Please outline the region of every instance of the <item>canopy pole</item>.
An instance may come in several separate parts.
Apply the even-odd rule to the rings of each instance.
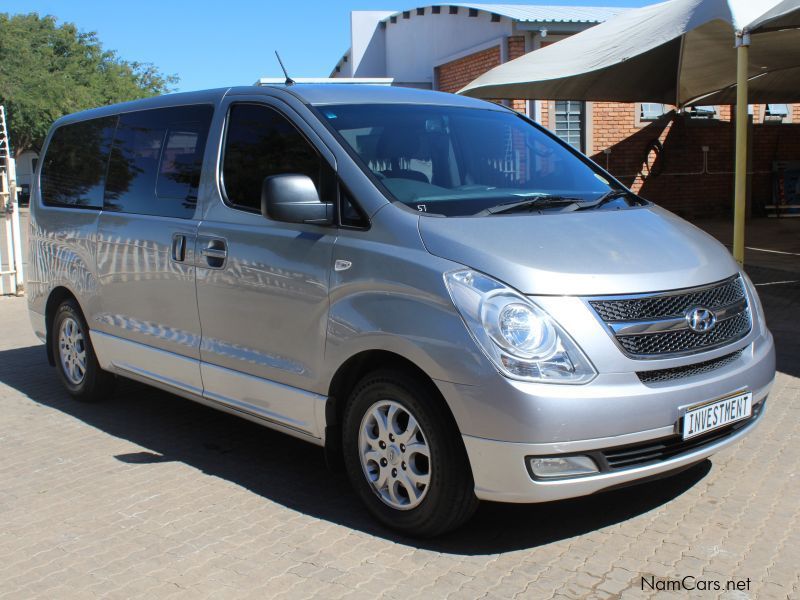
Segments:
[[[735,192],[733,246],[733,256],[739,264],[744,264],[744,245],[746,210],[747,162],[748,92],[748,53],[750,42],[750,36],[748,32],[744,31],[736,35],[737,61],[737,86],[735,140],[736,145],[735,154]]]

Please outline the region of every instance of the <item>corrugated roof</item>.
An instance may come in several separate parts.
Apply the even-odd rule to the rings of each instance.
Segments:
[[[470,9],[474,9],[503,16],[519,22],[581,23],[600,23],[628,9],[620,7],[567,6],[560,6],[529,4],[531,5],[460,3],[450,3],[434,4],[441,7],[455,6]],[[399,11],[393,16],[400,16],[403,11]],[[427,5],[419,8],[426,8],[431,5]]]
[[[508,18],[518,22],[541,23],[580,23],[597,24],[629,9],[621,7],[608,7],[525,4],[527,5],[503,4],[455,3],[439,3],[431,5],[422,5],[417,8],[424,8],[426,15],[430,14],[430,6],[437,6],[443,7],[454,6],[467,9],[474,9]],[[413,14],[415,9],[406,9],[406,11],[399,11],[381,20],[385,22],[393,17],[398,18],[405,12]],[[349,55],[349,49],[342,58]],[[331,77],[335,76],[335,68],[331,75]],[[337,66],[342,62],[341,57]]]

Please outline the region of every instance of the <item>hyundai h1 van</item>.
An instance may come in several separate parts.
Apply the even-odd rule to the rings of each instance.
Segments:
[[[723,246],[698,229],[640,197],[542,127],[503,106],[447,94],[385,86],[303,85],[250,87],[171,95],[87,111],[59,119],[47,137],[31,200],[29,308],[32,324],[69,393],[86,402],[107,398],[116,377],[135,379],[322,446],[330,463],[341,464],[370,512],[388,527],[428,537],[463,524],[481,500],[534,503],[580,496],[678,471],[740,440],[761,420],[775,371],[773,342],[754,286]]]

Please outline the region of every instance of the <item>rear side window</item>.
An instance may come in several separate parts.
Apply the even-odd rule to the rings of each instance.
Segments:
[[[110,146],[114,133],[117,117],[106,117],[61,126],[54,133],[48,146],[43,162],[41,174],[41,193],[44,204],[50,205],[100,209],[103,204],[103,188]]]
[[[261,188],[265,177],[281,174],[308,174],[320,191],[323,164],[321,158],[313,147],[288,119],[273,109],[262,105],[246,104],[234,104],[230,110],[226,137],[223,167],[223,183],[228,202],[236,207],[260,212]]]
[[[204,151],[214,107],[206,105],[195,105],[134,112],[121,115],[111,151],[105,193],[104,209],[112,211],[183,218],[194,217]]]

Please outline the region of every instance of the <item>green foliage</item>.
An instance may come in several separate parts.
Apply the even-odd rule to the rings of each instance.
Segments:
[[[79,31],[74,24],[68,23],[58,26],[53,16],[41,17],[35,13],[24,15],[10,15],[0,12],[0,103],[5,105],[11,142],[16,155],[28,149],[39,150],[52,122],[63,115],[93,107],[167,93],[173,90],[178,80],[176,76],[162,74],[153,64],[124,61],[113,51],[104,50],[95,33]]]

